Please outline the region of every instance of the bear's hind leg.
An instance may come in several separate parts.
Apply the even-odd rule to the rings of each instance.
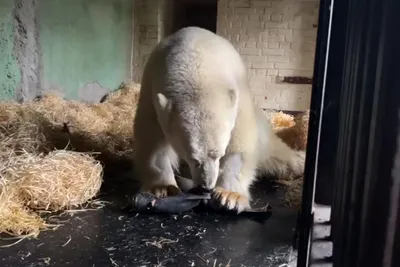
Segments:
[[[305,151],[297,151],[292,149],[274,134],[271,137],[266,153],[261,155],[262,159],[259,166],[261,171],[264,172],[276,175],[281,179],[290,179],[294,177],[303,175],[304,171],[305,163]]]
[[[221,161],[220,172],[216,186],[213,192],[213,201],[219,206],[230,210],[234,210],[239,213],[246,209],[250,208],[250,200],[251,198],[249,190],[252,183],[255,179],[255,171],[256,164],[251,161],[244,160],[241,153],[233,153],[225,156]]]

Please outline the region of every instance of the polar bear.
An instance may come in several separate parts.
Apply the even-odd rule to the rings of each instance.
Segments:
[[[148,60],[143,73],[140,93],[134,125],[134,168],[143,190],[159,196],[175,195],[180,192],[174,174],[178,169],[181,159],[188,164],[194,184],[212,191],[212,199],[224,208],[240,212],[250,207],[251,198],[249,190],[258,173],[271,173],[281,175],[302,175],[306,153],[292,150],[278,138],[261,110],[254,105],[247,78],[246,68],[240,55],[228,40],[205,29],[194,27],[186,27],[165,38],[155,47]]]

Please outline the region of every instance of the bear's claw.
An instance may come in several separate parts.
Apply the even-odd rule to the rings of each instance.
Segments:
[[[221,187],[216,187],[213,191],[211,197],[212,195],[212,200],[213,204],[226,209],[231,210],[237,211],[237,213],[250,209],[250,205],[249,200],[247,197],[236,192],[229,191]]]

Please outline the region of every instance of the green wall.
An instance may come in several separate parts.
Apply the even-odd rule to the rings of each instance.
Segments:
[[[82,97],[82,92],[89,92],[89,97],[92,91],[99,87],[102,91],[116,89],[122,82],[128,80],[130,76],[133,0],[36,0],[36,12],[26,4],[32,0],[20,1],[23,7],[19,6],[19,10],[28,10],[36,15],[40,55],[40,64],[35,65],[39,72],[40,88],[33,89],[39,93],[51,89],[61,89],[68,99],[77,99]],[[0,0],[0,100],[15,98],[16,88],[20,87],[22,77],[29,77],[29,73],[24,73],[27,68],[21,63],[21,69],[16,61],[13,12],[17,12],[14,8],[14,0]],[[22,22],[32,26],[28,19]]]
[[[19,83],[21,76],[16,59],[13,54],[14,40],[14,24],[12,12],[13,10],[13,1],[9,0],[0,0],[0,100],[9,100],[15,98],[15,89]]]
[[[132,10],[132,0],[41,0],[38,11],[40,33],[39,37],[42,54],[42,60],[43,74],[42,78],[44,89],[52,89],[52,87],[62,88],[67,98],[78,99],[78,90],[83,88],[87,83],[96,82],[102,86],[112,89],[117,88],[121,82],[129,79],[130,69]]]

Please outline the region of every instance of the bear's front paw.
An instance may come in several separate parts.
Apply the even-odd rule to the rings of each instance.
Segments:
[[[175,196],[181,194],[181,190],[177,187],[173,185],[158,185],[154,186],[145,186],[142,191],[150,193],[156,196],[156,197],[160,197]]]
[[[239,213],[245,210],[245,209],[249,209],[250,207],[249,199],[245,196],[239,193],[226,190],[221,187],[217,187],[213,190],[212,195],[212,200],[213,204],[226,209],[236,211]]]

